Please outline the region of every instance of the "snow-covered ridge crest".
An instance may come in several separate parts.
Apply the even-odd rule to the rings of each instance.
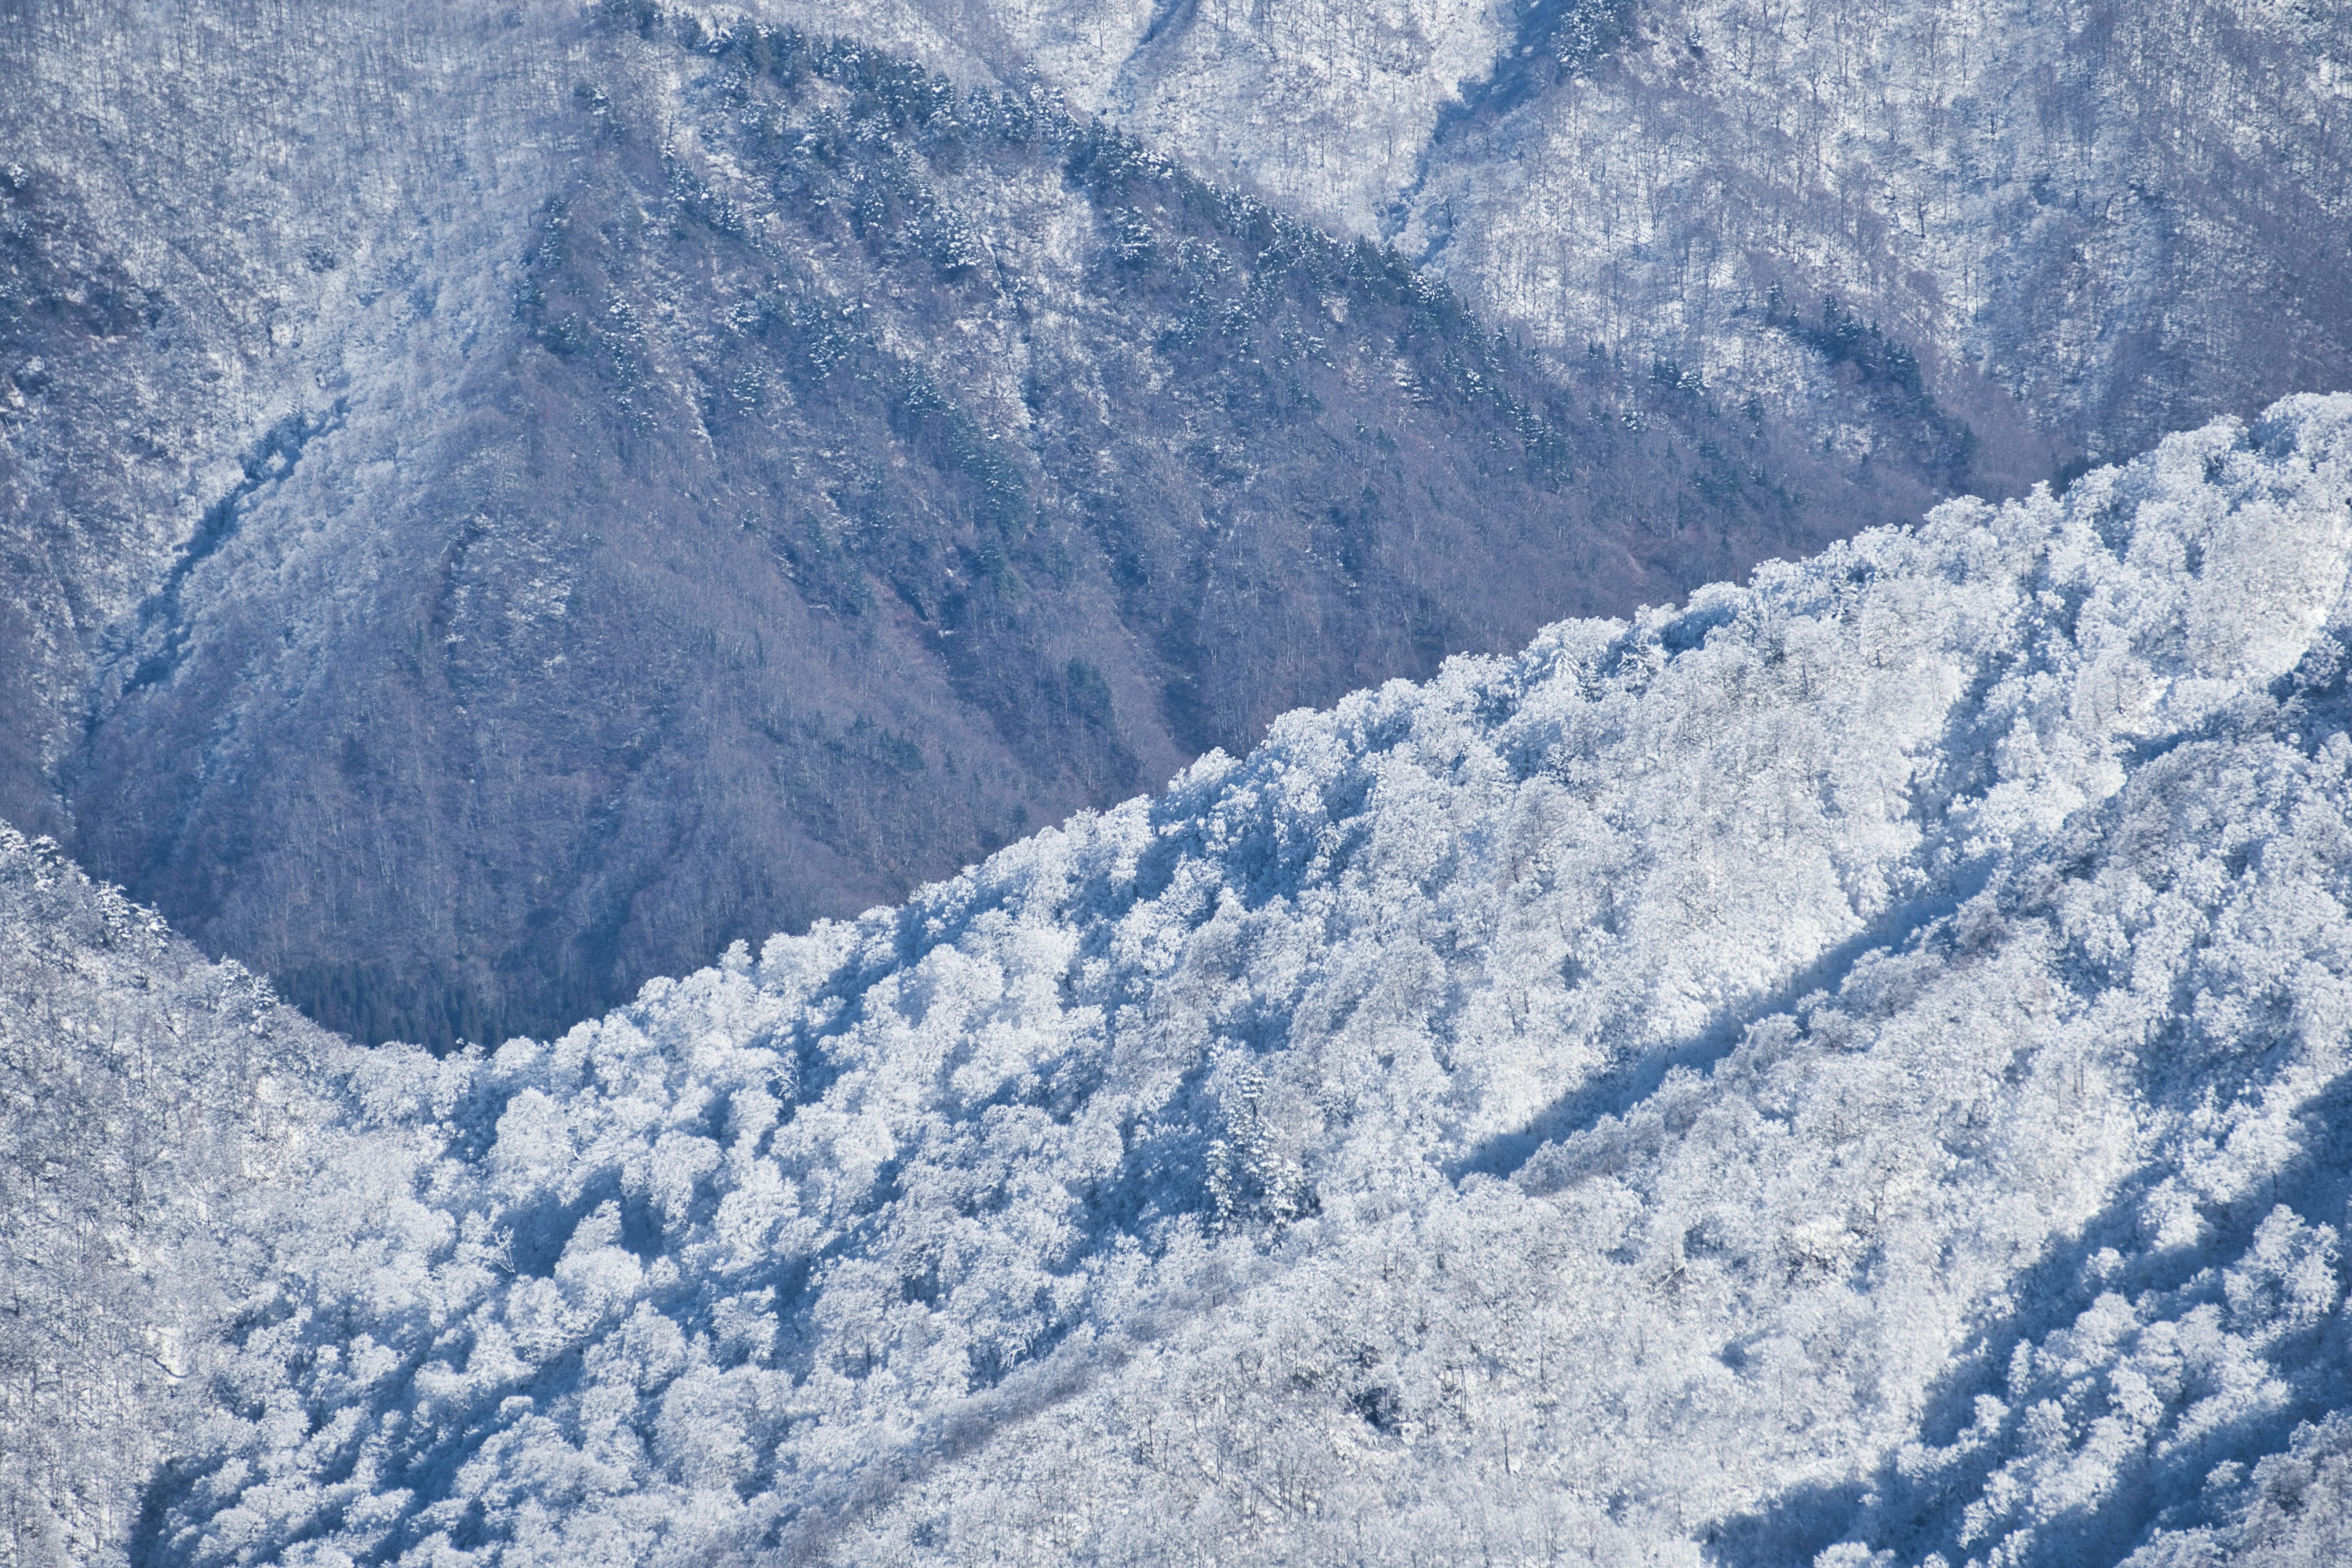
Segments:
[[[338,1174],[283,1217],[273,1306],[247,1319],[206,1444],[158,1494],[146,1548],[167,1561],[646,1562],[675,1552],[791,1561],[1187,1560],[1402,1562],[1435,1547],[1538,1561],[2102,1562],[2231,1527],[2274,1451],[2324,1469],[2345,1342],[2336,1264],[2344,1163],[2319,1158],[2352,1025],[2352,743],[2342,735],[2352,397],[2305,398],[2169,440],[2146,459],[2002,508],[1967,501],[1626,623],[1566,622],[1527,649],[1286,718],[1246,760],[1205,759],[1165,793],[1037,836],[898,908],[744,951],[562,1037],[443,1060],[387,1049],[356,1069]]]

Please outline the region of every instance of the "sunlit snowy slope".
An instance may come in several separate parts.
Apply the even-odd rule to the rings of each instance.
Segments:
[[[133,1559],[160,1563],[1090,1562],[2161,1564],[2337,1562],[2352,1458],[2352,1331],[2341,1308],[2352,1003],[2352,742],[2345,736],[2352,396],[2174,437],[2144,460],[2000,510],[1969,500],[1635,621],[1559,625],[1516,658],[1475,659],[1284,721],[1248,759],[1208,758],[1163,794],[1026,840],[900,908],[744,951],[561,1038],[444,1059],[387,1047],[328,1085],[344,1109],[313,1143],[322,1171],[260,1226],[269,1255],[219,1354],[214,1400],[127,1530]]]
[[[148,1481],[217,1404],[213,1381],[229,1324],[269,1284],[273,1209],[340,1141],[320,1136],[339,1112],[331,1081],[354,1050],[277,1002],[268,984],[235,963],[210,963],[152,913],[87,878],[47,840],[31,841],[0,823],[0,1564],[119,1563]]]

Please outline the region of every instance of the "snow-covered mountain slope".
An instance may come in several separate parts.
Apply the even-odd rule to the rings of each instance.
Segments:
[[[1507,651],[1562,614],[1618,612],[1924,509],[1940,491],[1815,449],[1811,433],[1616,366],[1557,381],[1391,252],[1331,237],[1169,163],[1033,90],[963,92],[866,45],[738,26],[724,34],[655,6],[318,5],[297,29],[250,0],[142,4],[18,7],[0,35],[0,811],[77,855],[336,1028],[432,1044],[558,1031],[746,938],[894,900],[1042,824],[1127,797],[1214,746],[1245,750],[1275,715],[1471,651]]]
[[[152,1490],[130,1546],[147,1563],[1134,1562],[2063,1564],[2310,1562],[2346,1530],[2345,1070],[2352,1063],[2351,397],[2330,397],[2171,438],[2142,460],[2001,508],[1965,501],[1626,623],[1563,622],[1515,658],[1475,658],[1284,721],[1247,759],[1206,758],[1163,794],[1034,837],[901,907],[746,950],[560,1038],[446,1058],[385,1048],[352,1071],[319,1176],[270,1222],[266,1300],[236,1320],[209,1423]]]
[[[209,964],[152,913],[85,877],[50,843],[0,825],[0,1563],[35,1566],[118,1561],[156,1468],[193,1443],[192,1428],[209,1408],[225,1332],[268,1270],[275,1202],[312,1171],[341,1104],[328,1086],[352,1049],[278,1003],[268,985],[235,963]]]
[[[1943,424],[1973,428],[1994,471],[2137,451],[2160,433],[2293,392],[2342,385],[2352,363],[2352,275],[2337,238],[2352,215],[2352,13],[2338,0],[1853,3],[1850,0],[761,0],[776,13],[831,11],[975,73],[1035,71],[1160,149],[1342,229],[1398,237],[1486,312],[1574,359],[1593,342],[1813,416],[1843,444],[1880,447],[1886,462]],[[1918,429],[1900,434],[1888,418],[1908,403]]]

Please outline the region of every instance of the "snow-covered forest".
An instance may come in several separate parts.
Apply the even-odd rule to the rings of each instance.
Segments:
[[[210,964],[153,914],[89,879],[54,847],[0,824],[0,1562],[34,1567],[119,1562],[142,1505],[142,1489],[214,1404],[220,1348],[234,1319],[268,1283],[277,1204],[310,1174],[341,1105],[329,1081],[353,1049],[278,1004],[266,983],[234,963]]]
[[[1248,758],[1208,757],[1160,794],[1029,838],[900,907],[747,949],[561,1037],[446,1056],[334,1042],[33,844],[0,842],[7,1103],[7,1497],[17,1559],[173,1563],[1119,1563],[2190,1565],[2340,1563],[2352,1534],[2352,1325],[2343,1310],[2352,1002],[2351,397],[2299,397],[2001,508],[1969,500],[1627,622],[1563,622],[1515,658],[1471,659],[1283,721]]]

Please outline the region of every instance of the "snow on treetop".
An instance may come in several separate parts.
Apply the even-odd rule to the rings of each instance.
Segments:
[[[2347,1367],[2336,1232],[2348,1192],[2330,1117],[2352,1024],[2352,745],[2342,734],[2352,397],[2302,397],[2011,505],[1967,501],[1626,622],[1565,622],[1514,658],[1472,658],[1281,721],[1247,759],[1205,758],[1163,793],[1034,837],[897,908],[743,951],[564,1036],[442,1059],[386,1048],[352,1068],[327,1176],[279,1214],[268,1288],[242,1320],[199,1450],[162,1480],[141,1539],[154,1560],[194,1563],[803,1561],[1428,1561],[2083,1563],[2225,1542],[2279,1475],[2341,1471],[2333,1410]]]

